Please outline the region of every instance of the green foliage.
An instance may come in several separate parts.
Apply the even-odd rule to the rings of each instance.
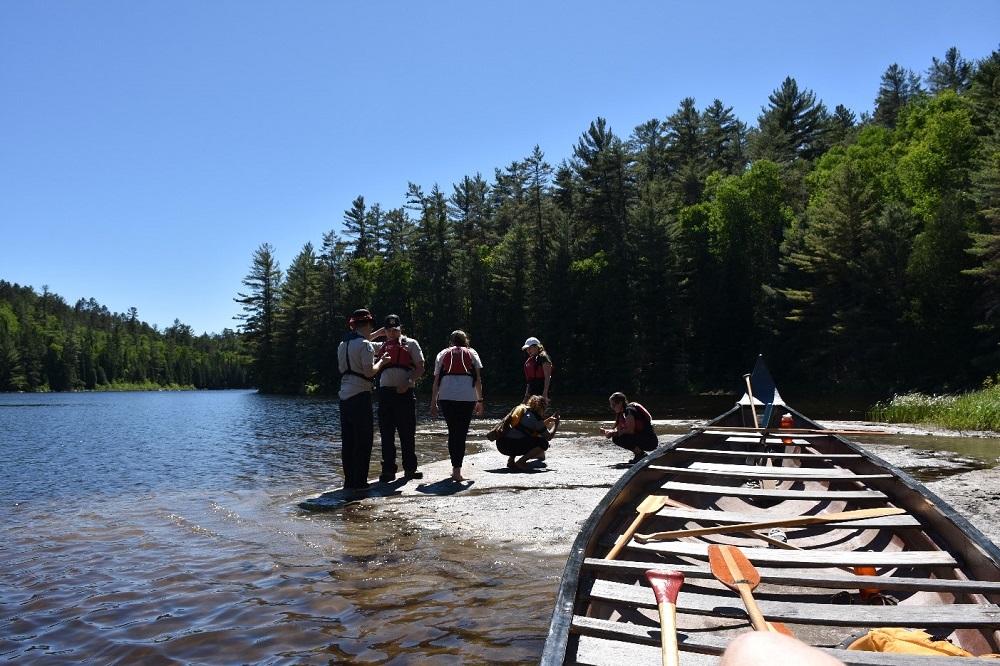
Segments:
[[[92,299],[79,301],[71,308],[61,297],[44,289],[41,295],[32,289],[0,280],[0,391],[155,390],[184,388],[219,389],[249,387],[249,357],[245,354],[242,339],[229,329],[220,334],[194,337],[189,326],[176,321],[162,332],[140,321],[134,307],[126,314],[112,313]]]
[[[896,396],[889,401],[876,404],[871,410],[870,419],[888,423],[914,423],[937,426],[955,430],[971,430],[1000,432],[1000,374],[995,377],[986,379],[981,390],[954,395],[926,395],[918,393],[909,393]]]
[[[454,328],[465,328],[484,361],[487,391],[518,391],[522,385],[520,344],[527,335],[539,335],[555,361],[555,394],[577,391],[684,391],[731,387],[731,378],[764,352],[775,373],[815,390],[883,390],[971,384],[1000,370],[1000,214],[1000,133],[1000,53],[968,67],[955,50],[932,63],[926,93],[918,75],[895,64],[888,69],[877,92],[875,115],[860,119],[840,104],[831,114],[814,93],[787,77],[750,130],[718,99],[701,111],[689,97],[669,117],[643,122],[624,141],[599,117],[582,133],[569,158],[552,167],[537,145],[525,158],[494,170],[493,179],[467,175],[449,190],[409,183],[404,208],[386,211],[358,197],[345,213],[344,239],[329,231],[315,256],[308,245],[283,277],[266,245],[259,248],[245,283],[243,340],[254,357],[254,379],[262,391],[336,390],[338,380],[333,354],[354,308],[369,307],[380,317],[393,311],[431,357]],[[55,335],[42,324],[35,332],[18,331],[18,378],[45,373],[67,383],[92,361],[62,362],[89,353],[84,344]],[[162,359],[163,355],[154,346],[137,348],[142,358]],[[0,374],[11,363],[0,336]]]

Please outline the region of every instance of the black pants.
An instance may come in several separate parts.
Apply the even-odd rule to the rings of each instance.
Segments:
[[[453,467],[461,467],[464,459],[467,438],[476,402],[470,401],[439,400],[439,405],[447,425],[448,433],[448,446],[450,458]]]
[[[417,471],[417,458],[415,452],[416,414],[416,400],[414,390],[411,388],[404,393],[398,393],[396,387],[379,387],[378,392],[379,404],[378,421],[381,440],[382,474],[395,474],[398,470],[395,460],[396,456],[395,436],[398,431],[403,469],[408,473]]]
[[[656,436],[623,433],[612,437],[612,441],[615,445],[625,449],[631,452],[637,447],[646,452],[652,451],[657,448],[658,442]]]
[[[342,433],[342,461],[344,472],[344,488],[358,488],[367,486],[374,435],[374,421],[371,402],[371,392],[365,391],[339,403]]]

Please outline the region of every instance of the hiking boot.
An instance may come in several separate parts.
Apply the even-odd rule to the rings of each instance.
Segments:
[[[379,477],[379,481],[383,483],[389,483],[395,480],[395,472],[383,472]]]
[[[417,470],[412,470],[405,472],[405,477],[407,480],[418,479],[423,479],[423,473]]]

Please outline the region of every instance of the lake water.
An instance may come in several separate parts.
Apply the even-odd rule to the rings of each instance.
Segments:
[[[300,510],[297,501],[341,484],[337,403],[331,398],[261,396],[249,391],[0,395],[0,659],[21,663],[170,664],[518,664],[538,661],[564,559],[427,533],[399,518],[385,518],[363,505],[351,504],[328,514]],[[643,399],[659,419],[710,419],[734,403],[732,395],[689,399]],[[561,400],[568,431],[591,431],[610,416],[604,395]],[[443,421],[430,419],[422,396],[417,452],[423,462],[447,458]],[[806,412],[818,418],[864,418],[845,402],[837,414]],[[472,428],[485,431],[506,405],[498,405]],[[377,445],[371,472],[378,474]]]

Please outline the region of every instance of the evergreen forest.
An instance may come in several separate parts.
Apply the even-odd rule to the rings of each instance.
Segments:
[[[874,111],[860,117],[842,105],[831,108],[791,77],[779,83],[750,127],[718,98],[701,109],[688,97],[665,119],[654,118],[620,136],[599,117],[584,131],[568,157],[552,165],[539,147],[487,177],[469,174],[448,189],[409,182],[403,207],[387,209],[358,195],[344,214],[342,229],[306,243],[285,269],[268,242],[258,246],[238,297],[244,313],[241,327],[257,387],[263,392],[333,391],[338,385],[335,352],[354,308],[370,307],[377,319],[397,313],[430,360],[444,346],[450,330],[464,328],[484,362],[486,392],[517,392],[523,384],[521,343],[531,334],[540,337],[554,361],[555,393],[604,392],[675,393],[727,389],[763,354],[782,385],[811,393],[848,392],[945,391],[977,386],[1000,368],[1000,51],[969,62],[954,47],[919,72],[891,64],[874,91]]]
[[[161,332],[140,322],[135,311],[114,315],[91,299],[70,307],[57,295],[0,281],[0,390],[74,390],[129,384],[223,388],[253,386],[266,393],[335,392],[339,383],[335,353],[353,309],[367,306],[377,318],[396,313],[431,361],[454,328],[465,329],[483,361],[486,393],[517,393],[523,385],[521,343],[530,335],[540,337],[554,361],[554,393],[666,394],[728,390],[762,353],[784,389],[808,393],[944,392],[977,387],[1000,371],[1000,49],[980,61],[967,61],[954,47],[919,72],[892,64],[873,90],[874,110],[860,116],[841,105],[830,107],[789,76],[767,97],[753,126],[742,121],[720,98],[701,108],[689,97],[664,119],[653,118],[622,136],[597,117],[563,159],[552,164],[539,146],[490,176],[468,175],[448,188],[407,183],[404,206],[388,209],[357,195],[338,228],[306,243],[285,268],[268,242],[257,247],[237,298],[243,312],[238,330],[196,337],[180,322]]]
[[[242,343],[236,331],[227,330],[220,334],[195,336],[190,327],[175,320],[174,325],[160,331],[139,320],[136,307],[124,314],[112,313],[94,299],[81,299],[70,307],[63,298],[44,287],[40,295],[32,288],[0,280],[0,391],[54,391],[180,388],[221,389],[250,387],[248,372],[249,360],[242,351]]]

